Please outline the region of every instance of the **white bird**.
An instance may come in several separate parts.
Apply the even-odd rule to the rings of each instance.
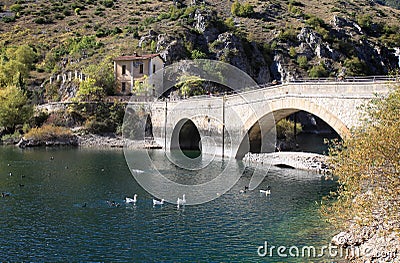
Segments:
[[[125,202],[127,203],[131,203],[136,204],[137,200],[137,193],[136,195],[135,193],[133,198],[127,197],[125,197]]]
[[[262,194],[265,194],[266,196],[271,194],[271,190],[267,189],[269,190],[260,190],[261,195]]]
[[[178,209],[182,204],[183,207],[186,203],[185,195],[184,193],[182,199],[178,197],[177,201],[177,205]]]
[[[164,199],[161,199],[161,201],[159,200],[153,199],[153,206],[162,205],[164,204]]]

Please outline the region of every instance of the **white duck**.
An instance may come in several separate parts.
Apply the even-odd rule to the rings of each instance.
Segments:
[[[131,203],[136,204],[137,200],[137,193],[136,195],[135,193],[133,198],[127,197],[125,197],[125,202],[127,203]]]
[[[159,200],[155,199],[153,199],[153,206],[163,205],[164,203],[164,199]]]
[[[261,195],[262,194],[269,195],[271,194],[271,191],[269,190],[260,190]]]
[[[185,194],[183,194],[182,199],[180,198],[177,199],[177,206],[179,209],[180,206],[184,206],[186,203]]]
[[[260,190],[261,195],[262,194],[265,194],[266,196],[271,194],[271,189],[270,191],[271,187],[269,186],[268,185],[266,190]]]

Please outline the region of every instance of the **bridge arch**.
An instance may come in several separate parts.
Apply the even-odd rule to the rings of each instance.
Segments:
[[[198,128],[192,120],[188,118],[184,118],[178,121],[173,130],[171,138],[170,147],[171,150],[178,150],[182,151],[185,156],[191,158],[198,158],[201,154],[201,138],[200,133]]]
[[[256,108],[256,114],[247,120],[243,128],[247,133],[238,149],[236,156],[236,158],[241,159],[250,150],[248,144],[243,142],[244,140],[248,140],[252,135],[250,134],[255,126],[259,125],[262,129],[262,131],[269,131],[275,127],[276,123],[294,113],[300,111],[304,111],[312,114],[318,117],[325,122],[343,139],[350,137],[350,130],[340,119],[340,118],[325,108],[304,98],[283,98],[281,99],[273,100],[269,102],[269,107],[260,107]],[[271,114],[273,115],[274,123],[271,123]],[[259,129],[258,130],[254,131],[259,133]]]

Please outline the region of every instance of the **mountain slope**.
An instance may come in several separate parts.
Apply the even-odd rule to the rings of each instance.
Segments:
[[[394,53],[396,47],[400,47],[400,10],[363,0],[346,1],[314,0],[300,1],[292,0],[288,2],[282,0],[237,2],[209,0],[205,1],[158,1],[142,0],[138,1],[112,0],[20,1],[3,1],[0,25],[0,43],[4,48],[26,44],[32,47],[37,54],[35,69],[31,73],[31,82],[38,83],[48,78],[51,74],[69,70],[84,70],[89,65],[124,54],[159,52],[168,63],[187,58],[210,58],[228,62],[244,70],[260,83],[270,82],[274,79],[283,81],[303,77],[322,77],[344,75],[374,75],[387,74],[398,66],[398,60]]]

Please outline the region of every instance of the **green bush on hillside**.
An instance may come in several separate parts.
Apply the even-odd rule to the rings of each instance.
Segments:
[[[297,61],[298,65],[303,69],[307,69],[308,65],[308,60],[306,56],[298,56]]]
[[[232,4],[231,8],[231,12],[234,16],[245,17],[251,17],[254,13],[254,8],[250,3],[246,3],[242,4],[238,1],[237,0]]]
[[[319,65],[314,65],[308,72],[310,78],[315,78],[328,77],[329,75],[328,71],[327,70],[323,64],[317,64]]]
[[[351,57],[353,58],[349,58],[344,61],[344,65],[346,69],[346,74],[350,76],[361,76],[366,75],[369,71],[369,70],[366,63],[363,61],[362,61],[357,57]]]

